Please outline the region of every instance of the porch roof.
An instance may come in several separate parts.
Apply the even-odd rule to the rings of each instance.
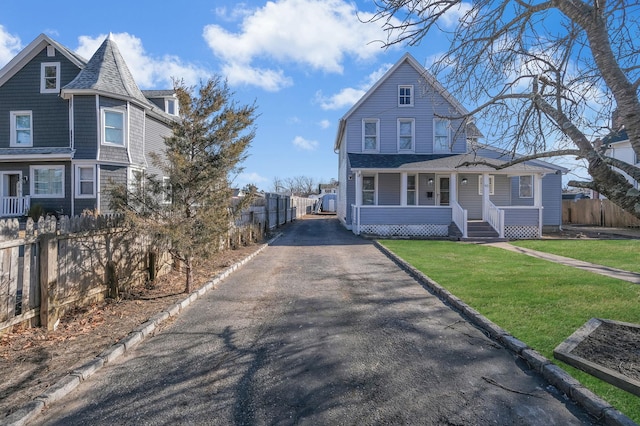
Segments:
[[[399,171],[444,172],[492,172],[496,174],[505,174],[520,175],[536,173],[554,173],[555,169],[524,163],[520,163],[499,169],[495,168],[507,163],[506,161],[479,156],[474,153],[463,154],[365,154],[349,153],[349,158],[352,169],[382,170],[387,169],[395,169]],[[467,163],[471,165],[461,166]]]
[[[0,161],[7,162],[19,162],[39,160],[43,161],[62,160],[69,160],[73,158],[74,150],[68,147],[50,147],[48,148],[4,148],[0,149]]]

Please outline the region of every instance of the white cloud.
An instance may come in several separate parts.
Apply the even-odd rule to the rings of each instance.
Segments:
[[[160,57],[154,57],[146,52],[140,39],[133,35],[126,33],[112,34],[115,41],[138,85],[143,89],[154,88],[172,88],[172,78],[183,79],[187,85],[197,84],[201,80],[210,76],[210,72],[193,64],[183,62],[178,56],[170,55],[164,55]],[[79,36],[79,46],[76,50],[80,55],[88,59],[92,56],[108,35],[102,34],[95,37],[85,36]]]
[[[443,14],[441,19],[444,24],[444,28],[449,29],[454,29],[464,17],[467,13],[473,9],[473,4],[466,2],[462,2],[449,9]]]
[[[20,38],[9,33],[4,27],[5,26],[0,25],[0,67],[3,67],[5,65],[18,54],[22,47]]]
[[[322,129],[326,129],[330,127],[331,126],[331,122],[329,120],[325,119],[322,119],[318,124]]]
[[[354,105],[367,91],[374,84],[389,70],[393,64],[387,64],[384,64],[375,71],[368,75],[364,82],[358,88],[345,88],[334,94],[329,96],[324,96],[320,90],[316,94],[316,100],[324,110],[336,110]]]
[[[296,136],[292,142],[294,146],[298,148],[303,150],[312,151],[316,150],[319,144],[317,141],[310,140],[304,139],[304,138],[300,136]]]
[[[247,184],[253,184],[257,185],[263,183],[269,182],[269,179],[262,176],[255,172],[249,173],[240,173],[237,177],[237,182],[243,186]]]
[[[345,57],[350,56],[360,60],[368,60],[383,52],[377,44],[370,41],[383,39],[384,35],[378,24],[366,24],[361,22],[357,15],[366,15],[358,11],[353,3],[341,0],[273,0],[249,14],[244,4],[234,16],[244,15],[238,32],[233,32],[213,23],[204,28],[203,36],[215,55],[224,62],[223,70],[230,83],[255,85],[273,91],[292,84],[292,80],[282,72],[278,64],[295,64],[303,68],[331,73],[342,73]]]

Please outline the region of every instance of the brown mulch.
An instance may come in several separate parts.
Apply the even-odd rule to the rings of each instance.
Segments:
[[[186,297],[184,275],[175,270],[153,282],[131,289],[124,299],[117,301],[110,299],[69,313],[62,318],[57,330],[48,332],[40,328],[16,327],[0,335],[0,420],[41,394],[50,386],[78,367],[84,364],[117,342],[151,317]],[[198,264],[194,276],[195,284],[193,290],[200,288],[213,277],[228,267],[248,256],[258,249],[259,245],[250,245],[237,249],[218,253],[209,260]],[[165,321],[161,328],[171,322]]]

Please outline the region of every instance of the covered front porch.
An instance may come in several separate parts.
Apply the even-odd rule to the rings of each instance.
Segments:
[[[393,170],[385,169],[352,169],[355,182],[355,203],[350,205],[351,228],[354,233],[384,236],[417,237],[458,237],[464,239],[471,238],[469,223],[484,222],[494,231],[497,238],[515,239],[538,238],[542,237],[543,219],[542,179],[547,171],[540,167],[521,165],[502,170],[497,170],[487,166],[452,167],[450,162],[461,160],[441,159],[425,164],[416,163],[404,165]]]

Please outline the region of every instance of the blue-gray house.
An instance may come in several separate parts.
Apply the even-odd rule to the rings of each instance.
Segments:
[[[493,229],[496,236],[513,239],[541,237],[543,227],[560,228],[562,221],[561,197],[562,175],[567,169],[538,160],[530,161],[499,169],[489,166],[504,164],[511,160],[511,154],[479,143],[481,135],[472,122],[455,119],[469,114],[464,107],[409,54],[405,54],[340,120],[334,148],[339,157],[338,217],[345,226],[357,234],[363,233],[381,236],[430,237],[460,236],[464,238],[472,236],[470,229],[480,223]]]
[[[115,183],[135,183],[137,175],[148,173],[159,175],[159,170],[155,170],[148,155],[152,152],[163,153],[164,138],[172,133],[172,126],[178,118],[177,100],[171,91],[141,92],[112,38],[108,37],[88,61],[42,33],[0,71],[0,197],[2,201],[0,217],[23,216],[31,206],[40,205],[44,211],[76,216],[86,209],[109,213],[109,188]]]

